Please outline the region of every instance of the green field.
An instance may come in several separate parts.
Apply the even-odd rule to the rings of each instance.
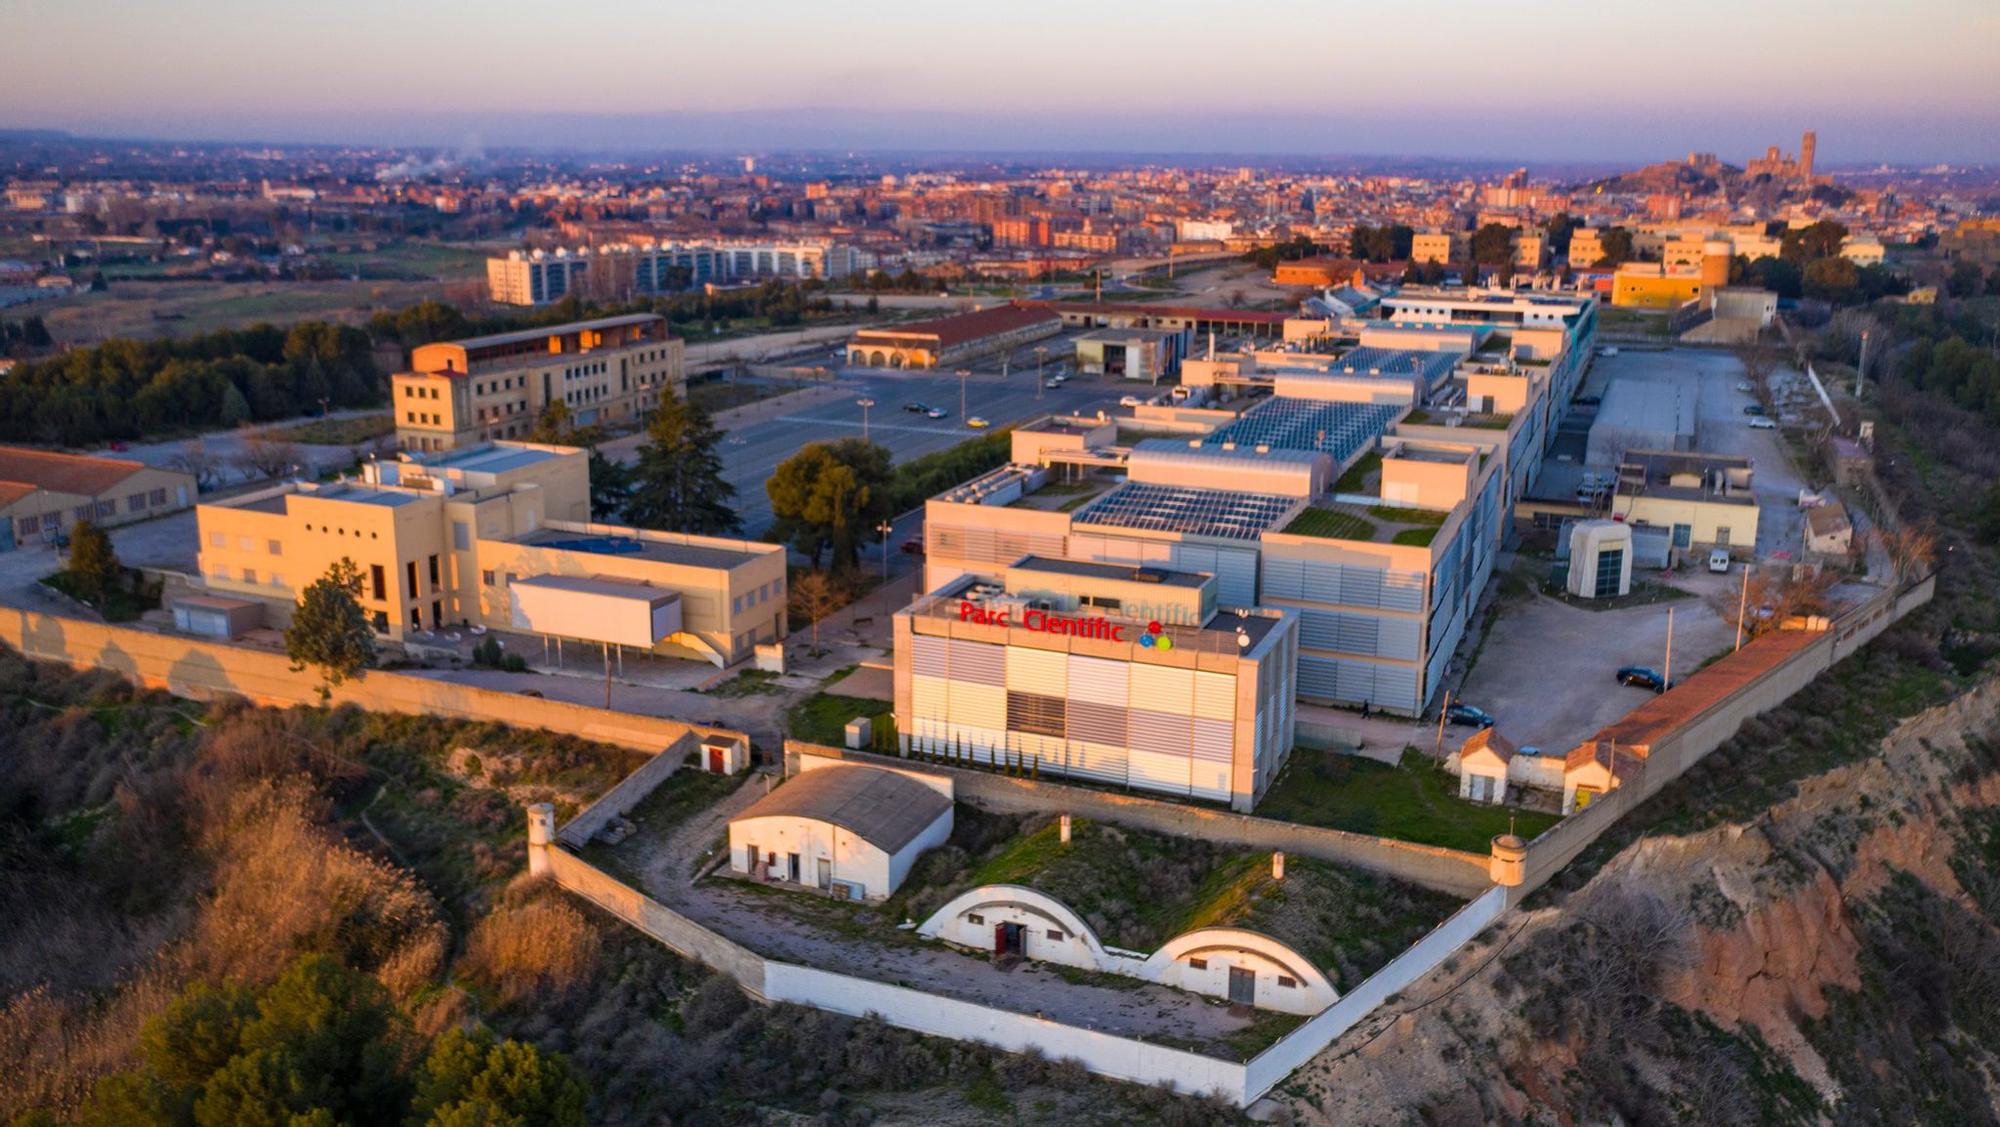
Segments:
[[[1457,797],[1457,780],[1421,753],[1406,749],[1400,766],[1391,767],[1370,759],[1301,745],[1257,809],[1259,816],[1486,854],[1493,836],[1512,831],[1530,840],[1560,819],[1558,815],[1471,802]]]

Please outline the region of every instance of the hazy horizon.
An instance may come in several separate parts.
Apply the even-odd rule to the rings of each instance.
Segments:
[[[1221,18],[1188,0],[1099,2],[1083,12],[1048,0],[1023,0],[1002,14],[893,0],[846,8],[773,0],[716,10],[609,0],[554,9],[520,0],[432,6],[356,0],[332,18],[245,0],[189,0],[181,5],[135,6],[112,0],[17,0],[0,53],[0,125],[130,139],[588,150],[812,151],[1384,156],[1555,163],[1632,163],[1709,150],[1737,163],[1817,129],[1821,165],[2000,161],[2000,78],[1983,59],[2000,40],[2000,10],[1968,0],[1744,4],[1696,0],[1675,7],[1666,31],[1657,11],[1554,0],[1528,16],[1461,1],[1345,11],[1287,0],[1251,0]]]

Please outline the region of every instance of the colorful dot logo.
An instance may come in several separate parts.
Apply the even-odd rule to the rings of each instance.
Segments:
[[[1142,647],[1158,649],[1163,651],[1173,649],[1173,640],[1164,634],[1162,624],[1157,621],[1150,621],[1147,627],[1147,631],[1139,640]]]

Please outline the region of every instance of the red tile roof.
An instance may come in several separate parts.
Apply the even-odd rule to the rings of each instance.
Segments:
[[[132,475],[148,468],[141,462],[52,452],[20,447],[0,446],[0,482],[23,484],[53,492],[95,497],[107,492]]]
[[[1677,682],[1670,690],[1647,701],[1622,719],[1600,730],[1592,742],[1609,742],[1642,756],[1649,754],[1651,746],[1766,674],[1824,636],[1824,630],[1778,630],[1755,638],[1733,653]],[[1577,752],[1570,752],[1573,765]]]
[[[859,330],[855,336],[875,340],[899,337],[927,337],[936,339],[938,348],[947,348],[955,345],[1015,331],[1055,319],[1055,313],[1046,306],[1008,304],[931,320]]]

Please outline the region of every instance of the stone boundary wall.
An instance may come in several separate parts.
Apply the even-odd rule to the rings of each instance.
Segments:
[[[561,828],[558,839],[573,848],[581,848],[613,819],[624,815],[685,764],[686,756],[700,747],[700,737],[692,732],[687,732],[605,793],[599,799]]]
[[[1653,747],[1639,776],[1563,819],[1529,843],[1522,884],[1509,890],[1514,904],[1544,884],[1628,812],[1706,757],[1738,731],[1744,721],[1780,705],[1843,658],[1855,652],[1905,615],[1929,602],[1935,591],[1934,573],[1900,591],[1884,591],[1835,620],[1821,638],[1802,648],[1761,677],[1714,704]]]
[[[318,676],[311,671],[293,673],[285,655],[253,648],[10,608],[0,611],[0,641],[32,659],[113,672],[138,685],[201,701],[234,695],[262,705],[319,705]],[[366,710],[499,723],[518,728],[541,729],[655,754],[677,745],[685,736],[699,739],[711,731],[746,741],[742,733],[701,727],[670,719],[615,711],[375,669],[333,690],[329,704],[353,704]]]
[[[959,799],[994,813],[1011,814],[1061,812],[1130,827],[1260,849],[1269,849],[1349,865],[1467,898],[1483,893],[1491,884],[1486,855],[1256,817],[1226,811],[956,767],[951,765],[787,741],[786,758],[804,754],[834,756],[896,769],[913,767],[953,778]]]
[[[1396,994],[1432,971],[1506,911],[1508,904],[1507,889],[1492,886],[1329,1008],[1319,1013],[1253,1058],[1246,1067],[1245,1090],[1246,1103],[1261,1096]]]
[[[770,964],[761,956],[663,906],[561,847],[547,849],[552,874],[561,887],[583,897],[684,957],[699,962],[727,976],[757,999],[771,1002],[766,980]]]

